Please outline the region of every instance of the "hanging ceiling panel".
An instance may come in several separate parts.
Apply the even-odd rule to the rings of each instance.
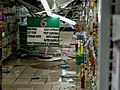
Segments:
[[[73,1],[75,0],[48,0],[47,0],[50,7],[51,9],[54,3],[54,1],[55,1],[58,6],[63,6],[72,2]]]
[[[81,0],[47,0],[48,3],[50,8],[52,11],[52,12],[60,15],[73,20],[76,21],[78,20],[79,16],[78,10],[79,11],[80,11],[80,7],[81,7],[83,1]],[[46,14],[45,10],[40,0],[16,0],[18,1],[22,4],[21,2],[23,1],[27,3],[29,3],[27,4],[23,4],[27,7],[34,6],[31,8],[28,9],[31,10],[32,10],[33,14],[37,13],[38,12],[43,12],[41,15],[45,16]],[[30,4],[31,5],[27,5],[29,4]]]

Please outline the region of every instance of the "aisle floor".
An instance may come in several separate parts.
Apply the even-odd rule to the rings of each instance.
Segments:
[[[25,58],[23,59],[15,59],[9,60],[5,65],[4,63],[3,67],[10,67],[11,69],[9,73],[3,73],[2,76],[2,84],[3,84],[2,86],[3,90],[83,90],[81,89],[80,88],[80,80],[76,79],[74,81],[74,85],[76,86],[69,87],[68,83],[66,82],[59,82],[60,78],[60,71],[59,66],[60,64],[64,64],[64,62],[62,61],[57,62],[54,66],[55,66],[55,67],[44,69],[46,68],[41,69],[40,67],[39,69],[39,61],[37,60],[33,60],[29,58]],[[75,71],[76,69],[75,61],[73,60],[69,60],[69,64],[71,68],[70,69],[71,71]],[[33,65],[35,65],[38,64],[38,68],[34,68],[30,66]],[[39,78],[34,79],[30,78],[32,77],[34,76]],[[54,64],[51,64],[49,65],[53,65]],[[42,64],[44,64],[43,62]]]

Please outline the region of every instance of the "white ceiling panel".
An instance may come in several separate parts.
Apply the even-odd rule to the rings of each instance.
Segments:
[[[74,1],[75,0],[55,0],[57,5],[60,6],[61,6],[67,3]],[[51,9],[54,3],[54,0],[47,0],[50,7]]]

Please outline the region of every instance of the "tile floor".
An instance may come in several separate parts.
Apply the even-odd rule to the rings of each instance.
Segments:
[[[63,63],[65,62],[61,61],[57,64],[56,64],[57,66],[53,65],[56,66],[52,68],[48,68],[48,67],[45,69],[35,68],[31,67],[31,65],[35,65],[36,63],[39,64],[39,61],[30,59],[31,58],[23,58],[21,59],[15,59],[9,60],[5,65],[4,63],[3,67],[8,67],[12,68],[10,72],[8,73],[2,73],[2,86],[3,90],[81,90],[80,87],[80,80],[75,80],[74,83],[76,87],[71,87],[69,88],[67,83],[65,82],[58,82],[58,81],[60,78],[60,70],[58,65],[61,64],[65,64]],[[74,71],[76,70],[76,66],[74,60],[69,60],[69,65],[71,65],[71,66],[70,70]],[[38,76],[38,79],[34,79],[30,78],[33,76]],[[52,66],[52,63],[51,64]]]

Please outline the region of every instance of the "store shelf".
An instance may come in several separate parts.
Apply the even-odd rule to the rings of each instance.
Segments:
[[[10,54],[3,58],[2,57],[2,61],[3,61],[12,55],[12,53],[10,53]]]
[[[4,36],[1,38],[5,38],[11,35],[16,33],[18,31],[11,31],[13,32],[9,32]]]
[[[2,60],[6,59],[13,54],[11,53],[14,52],[15,48],[14,46],[18,47],[16,46],[17,44],[17,39],[16,41],[17,37],[17,28],[16,13],[16,9],[15,2],[8,2],[10,3],[6,2],[1,2],[3,7],[2,10],[3,8],[3,12],[4,20],[3,18],[4,26],[2,32],[1,39],[2,37]]]
[[[3,45],[2,44],[2,48],[7,47],[5,46],[11,45],[14,41],[7,43]]]
[[[14,13],[4,13],[5,16],[14,16],[16,14]]]

